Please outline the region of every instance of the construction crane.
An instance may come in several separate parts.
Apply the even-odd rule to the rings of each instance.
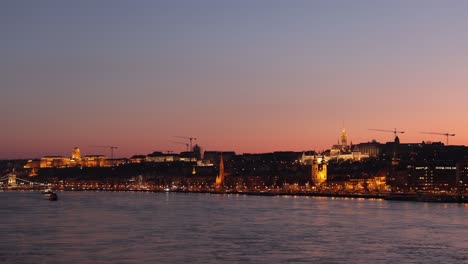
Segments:
[[[92,147],[105,148],[109,148],[110,150],[111,155],[112,165],[114,165],[114,160],[113,162],[114,154],[114,150],[118,148],[119,147],[113,146],[90,146]]]
[[[189,150],[189,144],[187,143],[182,142],[170,141],[171,142],[177,144],[181,144],[186,146],[188,152]]]
[[[455,136],[455,134],[451,133],[445,133],[429,132],[419,132],[425,134],[441,135],[446,136],[446,144],[449,145],[449,137],[451,136]]]
[[[385,132],[389,132],[394,133],[395,139],[397,136],[397,134],[402,134],[406,132],[402,131],[397,131],[396,127],[394,130],[390,130],[376,129],[370,129],[368,130],[374,131]]]
[[[192,142],[193,140],[197,140],[197,138],[193,137],[176,136],[175,136],[173,137],[179,138],[188,139],[190,143],[190,151],[194,150],[193,149]]]

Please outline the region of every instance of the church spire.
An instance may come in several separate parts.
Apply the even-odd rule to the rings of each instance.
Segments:
[[[219,173],[217,177],[216,178],[216,186],[217,188],[221,188],[224,184],[224,163],[222,153],[221,155],[219,167]]]
[[[347,146],[347,134],[345,128],[342,129],[341,138],[341,144],[343,147]]]

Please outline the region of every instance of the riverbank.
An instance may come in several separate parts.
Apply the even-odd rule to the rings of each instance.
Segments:
[[[225,192],[221,191],[175,191],[173,192],[192,193],[199,193],[222,194],[254,195],[257,196],[302,196],[319,197],[342,198],[365,199],[379,199],[395,201],[429,202],[450,203],[468,203],[468,196],[460,195],[444,195],[422,194],[357,194],[331,193],[309,192],[249,192],[229,191]]]
[[[441,203],[468,203],[468,195],[454,195],[444,194],[444,195],[416,193],[377,193],[373,194],[363,193],[343,193],[321,192],[288,192],[266,191],[246,191],[224,190],[198,190],[176,189],[169,190],[167,189],[140,188],[129,189],[117,188],[67,188],[50,186],[51,189],[62,191],[95,191],[118,192],[165,192],[188,193],[198,193],[217,194],[224,195],[229,194],[242,195],[265,196],[302,196],[319,197],[342,198],[367,199],[378,199],[394,201],[430,202]],[[14,188],[0,188],[3,191],[40,191],[44,189],[44,186],[38,187],[18,186]]]

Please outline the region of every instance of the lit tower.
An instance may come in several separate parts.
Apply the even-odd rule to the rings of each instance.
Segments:
[[[216,188],[220,188],[223,187],[224,183],[224,163],[222,155],[221,156],[219,168],[219,173],[217,177],[216,178]]]
[[[77,147],[75,147],[72,152],[71,159],[77,161],[75,160],[80,160],[81,158],[81,153],[79,148]]]
[[[327,180],[327,165],[325,160],[323,156],[320,162],[319,161],[315,155],[312,164],[312,182],[317,186],[321,185],[323,183]]]
[[[347,148],[347,134],[345,128],[342,129],[341,138],[341,147],[344,152]]]
[[[14,173],[14,169],[13,172],[7,175],[8,177],[8,185],[11,186],[16,186],[17,182],[16,178],[16,174]]]

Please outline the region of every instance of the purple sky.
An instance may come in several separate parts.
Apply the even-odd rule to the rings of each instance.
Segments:
[[[46,155],[70,155],[72,148],[79,145],[83,154],[109,154],[109,150],[90,147],[94,145],[114,145],[119,147],[115,155],[125,157],[157,151],[183,151],[186,147],[170,142],[182,140],[172,136],[195,136],[204,150],[233,150],[237,152],[265,152],[277,150],[322,150],[337,142],[343,123],[353,144],[374,139],[383,142],[392,140],[394,135],[367,130],[371,128],[405,130],[401,142],[445,141],[445,137],[418,133],[422,131],[456,133],[449,143],[468,145],[467,107],[468,91],[468,37],[466,33],[468,1],[257,1],[253,0],[171,1],[7,1],[0,2],[0,114],[0,158],[31,158]]]

